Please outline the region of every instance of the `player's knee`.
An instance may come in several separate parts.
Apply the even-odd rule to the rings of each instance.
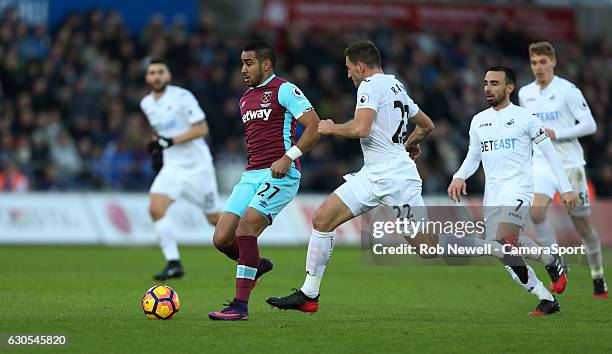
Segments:
[[[539,208],[535,207],[537,208],[533,208],[530,214],[531,220],[536,224],[540,224],[546,221],[546,210],[543,208]]]
[[[245,236],[259,236],[263,231],[267,225],[267,221],[259,214],[250,213],[246,213],[243,218],[239,222],[236,231],[236,237]]]
[[[332,224],[332,218],[329,213],[324,213],[319,207],[315,212],[313,216],[313,228],[318,231],[323,232],[331,232],[334,228]]]
[[[217,225],[217,224],[219,220],[219,214],[217,213],[213,214],[207,214],[206,216],[207,220],[210,224],[214,226]]]
[[[213,246],[219,250],[222,250],[227,248],[230,247],[233,242],[232,238],[222,236],[222,235],[215,232],[213,236]]]
[[[166,210],[158,204],[154,203],[151,203],[149,207],[149,212],[151,216],[154,221],[157,221],[164,217],[165,215]]]

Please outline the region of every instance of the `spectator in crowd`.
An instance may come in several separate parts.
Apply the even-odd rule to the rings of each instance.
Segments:
[[[192,90],[204,107],[211,130],[210,144],[218,169],[229,187],[220,186],[225,193],[234,183],[229,179],[244,167],[245,150],[240,138],[243,133],[237,102],[245,88],[240,73],[240,52],[248,36],[220,35],[210,17],[204,18],[197,28],[190,32],[181,20],[171,22],[156,14],[140,33],[130,33],[118,13],[99,10],[71,13],[55,28],[48,30],[43,26],[30,26],[22,22],[14,9],[6,8],[0,18],[0,152],[14,155],[13,169],[36,190],[61,189],[90,189],[147,190],[152,177],[144,148],[148,133],[137,103],[147,93],[142,78],[146,61],[152,57],[167,57],[177,84]],[[531,79],[527,58],[527,44],[532,39],[510,21],[475,33],[452,34],[444,31],[429,30],[415,32],[383,26],[311,34],[311,29],[303,25],[259,34],[275,44],[282,76],[298,84],[322,116],[348,120],[354,110],[355,93],[343,65],[342,48],[353,39],[367,37],[375,41],[381,50],[386,71],[404,78],[411,97],[432,117],[438,129],[423,147],[423,155],[418,161],[426,193],[443,193],[468,145],[465,139],[471,117],[486,106],[481,93],[481,68],[501,64],[511,66],[519,75],[519,86]],[[580,140],[585,150],[588,172],[599,196],[612,195],[611,84],[612,48],[605,38],[580,38],[572,43],[554,42],[559,52],[561,75],[580,86],[598,123],[598,133]],[[355,140],[325,138],[305,158],[301,190],[328,192],[341,183],[342,174],[358,170],[362,164],[359,143]],[[473,188],[482,191],[482,184]]]
[[[18,169],[15,163],[12,159],[7,157],[3,157],[0,161],[0,192],[23,192],[29,190],[29,181],[27,176],[22,172]]]

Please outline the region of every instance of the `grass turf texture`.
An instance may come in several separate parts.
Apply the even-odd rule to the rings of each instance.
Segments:
[[[267,296],[289,294],[290,288],[302,286],[306,248],[263,248],[261,255],[275,259],[275,270],[264,277],[251,296],[250,321],[237,323],[213,322],[206,317],[208,312],[221,309],[224,300],[233,298],[235,264],[211,248],[181,248],[186,278],[167,282],[179,293],[182,308],[174,321],[145,320],[140,304],[144,292],[155,283],[150,277],[164,266],[160,251],[154,248],[48,247],[1,247],[0,264],[5,271],[0,292],[3,302],[0,314],[0,334],[67,334],[70,343],[68,348],[31,347],[9,348],[4,344],[0,345],[0,351],[39,352],[159,352],[182,353],[207,352],[282,353],[401,352],[612,352],[612,299],[592,299],[592,286],[587,267],[574,265],[571,270],[567,291],[560,296],[562,312],[551,316],[530,317],[525,314],[534,309],[538,300],[514,284],[502,266],[460,267],[381,267],[363,266],[358,249],[340,248],[335,250],[324,281],[319,312],[314,315],[272,309],[263,301]],[[535,267],[540,277],[548,283],[548,278],[542,267]],[[612,252],[608,251],[604,256],[611,260]]]

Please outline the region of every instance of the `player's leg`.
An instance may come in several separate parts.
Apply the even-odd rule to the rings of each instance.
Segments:
[[[530,217],[537,234],[539,243],[545,247],[551,247],[557,243],[555,230],[551,223],[547,219],[547,213],[553,197],[543,193],[535,193],[534,195],[533,206],[530,212]]]
[[[272,223],[274,218],[294,197],[298,191],[301,174],[295,169],[291,169],[284,178],[272,178],[269,170],[260,170],[259,174],[263,176],[256,192],[239,222],[235,232],[239,255],[236,276],[236,294],[231,303],[221,311],[209,313],[209,318],[215,320],[248,320],[248,302],[253,288],[260,272],[260,268],[265,264],[269,265],[268,272],[272,267],[271,261],[266,259],[260,259],[257,239],[268,225]]]
[[[335,229],[345,222],[355,217],[352,211],[340,198],[337,194],[333,193],[317,208],[313,216],[313,226],[307,252],[306,263],[306,276],[303,284],[301,288],[288,296],[280,297],[270,297],[266,299],[267,303],[275,307],[286,310],[289,309],[312,313],[318,311],[318,301],[321,282],[328,262],[333,251],[335,235]]]
[[[550,221],[547,220],[547,212],[552,201],[552,197],[556,191],[557,187],[557,181],[550,178],[555,178],[543,173],[536,173],[534,179],[537,191],[543,191],[540,193],[536,192],[534,195],[533,205],[530,211],[530,217],[537,234],[540,245],[549,249],[558,244],[555,231]],[[559,294],[564,291],[567,283],[567,266],[560,254],[551,254],[552,259],[545,256],[537,260],[544,264],[551,280],[550,289]],[[530,238],[524,237],[519,240],[529,246]]]
[[[371,183],[360,171],[339,187],[318,207],[313,216],[313,225],[306,258],[306,277],[301,288],[288,296],[267,298],[266,302],[274,307],[312,313],[317,311],[320,285],[328,262],[333,251],[336,228],[345,222],[368,211],[376,205],[371,192]]]
[[[556,299],[544,286],[530,266],[526,264],[525,259],[519,254],[506,253],[501,261],[503,263],[515,282],[529,292],[537,296],[540,301],[535,311],[528,314],[535,315],[551,314],[559,311],[560,307]],[[518,238],[521,226],[510,222],[499,222],[496,235],[496,239],[503,247],[507,251],[520,246]]]
[[[303,285],[300,290],[309,297],[314,298],[318,296],[321,281],[328,262],[333,251],[336,228],[345,222],[355,217],[349,207],[339,198],[337,194],[333,193],[317,208],[313,216],[313,225],[307,253],[306,266],[306,277]]]
[[[213,236],[213,244],[219,251],[223,253],[229,258],[235,261],[238,261],[239,255],[239,250],[236,241],[235,232],[241,217],[231,212],[222,212],[217,223],[216,224]]]
[[[154,222],[154,228],[163,254],[167,262],[166,267],[159,273],[153,276],[155,280],[165,280],[171,278],[180,278],[185,274],[180,260],[180,256],[175,235],[175,228],[174,221],[170,215],[166,215],[167,210],[174,201],[168,195],[157,193],[152,193],[149,206],[150,214]]]
[[[606,282],[604,276],[604,272],[600,239],[598,233],[593,227],[590,221],[591,210],[586,175],[583,167],[579,167],[566,170],[568,177],[573,189],[578,195],[578,199],[576,207],[569,210],[569,214],[577,232],[581,236],[591,270],[591,276],[593,280],[595,298],[607,298],[608,294]]]
[[[216,226],[219,221],[220,217],[221,214],[218,212],[214,212],[216,213],[205,213],[204,215],[210,225]]]
[[[213,244],[218,250],[234,261],[238,261],[239,257],[239,251],[235,236],[239,221],[246,211],[257,190],[261,178],[258,174],[258,171],[248,171],[243,173],[239,182],[234,187],[231,194],[226,203],[217,222],[213,236]]]
[[[587,257],[591,271],[591,276],[593,280],[595,298],[608,298],[608,293],[604,273],[601,245],[598,233],[596,231],[593,227],[588,216],[581,216],[571,215],[571,209],[570,211],[570,216],[578,234],[582,237],[582,242],[585,248]]]
[[[184,188],[184,176],[179,175],[163,167],[156,177],[150,189],[151,196],[150,200],[149,211],[154,223],[154,229],[159,242],[160,247],[167,262],[166,266],[162,272],[153,276],[157,280],[165,280],[169,278],[178,278],[184,275],[184,271],[180,261],[180,256],[175,234],[176,226],[176,220],[167,212],[172,203],[180,196]]]

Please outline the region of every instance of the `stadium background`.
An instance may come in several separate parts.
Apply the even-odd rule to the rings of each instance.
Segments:
[[[605,245],[612,245],[609,216],[612,209],[612,84],[612,8],[608,0],[445,1],[435,2],[255,0],[226,1],[0,0],[0,268],[8,270],[0,296],[13,305],[0,312],[0,332],[70,331],[75,348],[86,349],[92,342],[107,350],[141,352],[171,343],[170,352],[192,352],[195,339],[206,345],[223,334],[203,322],[202,314],[218,306],[232,280],[233,265],[209,247],[182,248],[188,276],[183,283],[173,283],[187,307],[172,327],[145,326],[134,304],[151,282],[149,277],[161,263],[161,254],[156,247],[107,248],[95,247],[38,247],[33,244],[152,245],[156,243],[147,209],[147,190],[153,177],[145,147],[150,134],[137,102],[147,93],[142,72],[148,58],[160,56],[168,58],[175,84],[191,89],[204,109],[212,131],[209,139],[222,196],[229,192],[245,166],[245,146],[237,102],[244,89],[238,55],[247,40],[258,35],[274,44],[279,56],[276,72],[301,87],[320,115],[342,123],[352,117],[356,90],[345,75],[343,49],[351,40],[366,37],[375,41],[383,53],[383,69],[404,79],[411,96],[436,124],[436,130],[425,144],[418,165],[428,202],[442,203],[449,180],[465,156],[469,122],[474,113],[485,108],[480,81],[486,67],[501,63],[517,70],[519,86],[531,80],[526,48],[530,40],[552,40],[559,54],[557,73],[581,87],[599,127],[596,134],[582,139],[591,185],[596,194],[595,221]],[[325,328],[252,305],[264,325],[245,336],[261,350],[279,351],[291,344],[299,351],[381,350],[394,351],[408,343],[396,338],[408,336],[413,349],[436,352],[501,350],[498,343],[513,343],[507,351],[533,350],[528,341],[511,342],[524,335],[520,322],[537,332],[549,334],[541,339],[550,351],[611,351],[608,341],[591,342],[589,338],[608,338],[610,305],[590,303],[587,267],[576,266],[564,315],[558,323],[531,323],[505,315],[533,307],[532,301],[514,287],[497,266],[474,270],[361,267],[358,250],[338,247],[326,283],[327,308],[315,317],[327,324]],[[357,140],[325,138],[303,159],[304,172],[299,197],[286,209],[261,242],[304,246],[310,233],[310,216],[325,195],[341,183],[343,174],[360,169],[363,160]],[[284,292],[302,278],[305,247],[267,249],[280,267],[256,297]],[[180,203],[172,211],[181,216],[180,241],[184,244],[209,244],[212,230],[189,206]],[[561,239],[577,244],[578,238],[559,207],[552,210]],[[359,244],[359,221],[339,230],[338,244]],[[467,186],[476,199],[482,193],[483,176],[480,171]],[[312,338],[301,334],[346,333],[339,338]],[[399,319],[377,307],[408,313]],[[511,300],[491,301],[507,293],[517,295]],[[406,294],[400,304],[387,294]],[[164,328],[176,328],[169,343]],[[588,315],[584,312],[609,316],[607,320]],[[99,330],[104,323],[107,336]]]
[[[485,1],[472,3],[300,1],[183,1],[171,3],[139,1],[90,1],[71,2],[31,0],[2,2],[0,36],[0,192],[76,192],[82,209],[104,209],[79,218],[68,209],[54,207],[67,199],[41,194],[5,194],[0,200],[4,232],[0,231],[0,242],[24,243],[37,228],[36,242],[103,242],[109,232],[129,243],[155,242],[146,209],[146,192],[153,178],[145,148],[150,129],[137,104],[148,91],[143,82],[143,68],[151,57],[167,57],[176,84],[191,89],[206,112],[211,131],[208,142],[212,148],[221,195],[228,195],[246,165],[243,133],[237,102],[244,89],[239,66],[240,50],[249,38],[262,37],[273,43],[279,55],[277,73],[300,86],[321,115],[342,123],[352,117],[355,91],[345,72],[341,48],[355,38],[371,38],[381,48],[385,70],[404,79],[412,97],[434,120],[437,128],[423,147],[424,154],[418,161],[425,196],[443,196],[450,180],[465,155],[470,118],[485,107],[480,81],[484,68],[501,63],[516,69],[520,85],[532,80],[525,49],[530,40],[550,39],[558,49],[558,74],[577,84],[584,92],[599,126],[596,134],[582,139],[592,189],[599,199],[612,196],[611,54],[610,27],[605,25],[612,16],[606,1],[580,1],[581,7],[538,6],[534,1]],[[300,197],[285,219],[301,219],[298,237],[289,242],[285,232],[278,232],[286,243],[305,242],[309,236],[308,218],[323,196],[341,184],[343,175],[361,168],[362,156],[357,139],[324,138],[302,161],[304,168]],[[190,230],[201,235],[185,241],[208,242],[213,229],[201,222]],[[484,187],[481,170],[469,183],[470,194],[479,195]],[[74,234],[61,239],[46,237],[51,229],[60,234],[71,228]],[[116,192],[139,192],[138,203]],[[87,220],[85,232],[68,219]],[[562,1],[540,1],[545,5],[568,5]],[[301,198],[307,193],[320,193],[319,198]],[[572,228],[560,227],[571,239]],[[358,242],[358,232],[352,232],[352,243]]]

